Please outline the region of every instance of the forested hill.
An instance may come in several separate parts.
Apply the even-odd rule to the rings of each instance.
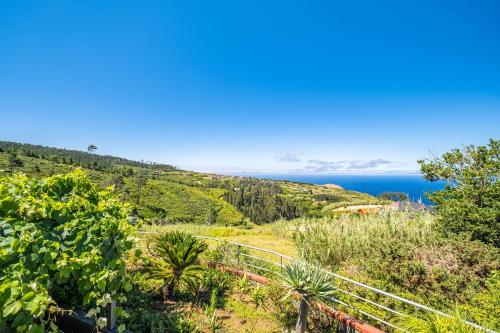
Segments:
[[[367,194],[349,191],[343,189],[314,185],[240,177],[222,176],[180,170],[170,165],[135,161],[118,157],[99,155],[92,152],[86,152],[10,142],[0,141],[0,177],[13,173],[21,172],[33,177],[38,177],[69,172],[78,167],[84,169],[94,181],[103,187],[112,185],[122,198],[133,205],[134,213],[152,223],[173,223],[186,222],[211,224],[238,225],[250,222],[261,224],[272,222],[279,219],[291,219],[304,216],[317,217],[332,215],[335,208],[350,205],[380,203],[378,199]]]
[[[40,145],[26,144],[4,141],[0,141],[0,152],[13,152],[24,156],[47,159],[57,162],[86,168],[90,168],[101,171],[111,171],[115,165],[126,166],[130,166],[167,171],[170,170],[176,170],[176,168],[170,165],[162,164],[151,162],[136,161],[114,156],[93,154],[88,152],[49,147]]]

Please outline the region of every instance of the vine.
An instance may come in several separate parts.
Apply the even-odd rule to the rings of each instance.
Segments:
[[[116,198],[111,188],[101,191],[94,186],[83,171],[77,170],[69,174],[53,176],[39,180],[31,180],[21,174],[0,179],[0,310],[0,331],[32,332],[57,331],[57,327],[51,319],[56,312],[77,309],[86,309],[88,316],[94,317],[99,327],[106,326],[105,306],[114,300],[124,300],[119,291],[132,287],[126,278],[125,263],[126,257],[133,245],[135,228],[129,224],[129,208]]]

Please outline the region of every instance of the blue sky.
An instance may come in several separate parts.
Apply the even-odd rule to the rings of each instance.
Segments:
[[[0,1],[0,139],[84,150],[89,143],[97,144],[100,153],[174,164],[187,169],[210,171],[291,171],[299,173],[351,173],[410,172],[417,169],[415,160],[467,144],[485,144],[490,137],[498,138],[500,119],[500,1],[99,1],[20,1]]]

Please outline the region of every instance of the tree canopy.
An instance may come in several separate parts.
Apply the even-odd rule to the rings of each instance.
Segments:
[[[445,233],[460,234],[466,234],[470,237],[500,247],[500,186],[499,182],[500,170],[500,140],[491,139],[487,145],[483,146],[470,145],[460,149],[454,149],[438,157],[429,160],[418,160],[422,173],[427,180],[434,181],[443,180],[449,182],[443,190],[427,194],[428,198],[436,204],[436,211],[438,215],[441,228]]]

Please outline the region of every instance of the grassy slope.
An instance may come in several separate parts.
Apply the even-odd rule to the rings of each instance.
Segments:
[[[174,230],[185,231],[195,235],[213,237],[221,239],[240,243],[275,251],[282,254],[293,257],[297,257],[297,249],[292,238],[292,232],[290,228],[286,228],[284,222],[279,221],[272,224],[264,225],[250,225],[246,228],[236,227],[213,226],[194,224],[180,224],[160,226],[145,226],[143,231],[157,233]]]
[[[112,164],[111,168],[101,170],[91,169],[86,169],[92,180],[102,186],[114,185],[126,201],[132,202],[136,208],[139,215],[154,222],[206,223],[212,214],[215,223],[225,225],[241,225],[250,222],[242,213],[224,199],[225,190],[220,187],[224,181],[236,179],[234,177],[213,175],[179,170],[165,170],[153,167],[143,167],[132,164],[125,164],[119,158],[92,155],[91,157]],[[281,181],[276,181],[283,191],[282,195],[308,206],[308,211],[316,216],[332,215],[331,207],[345,206],[358,204],[379,203],[379,199],[366,194],[321,186]],[[47,155],[43,158],[31,157],[24,154],[22,149],[16,149],[17,156],[23,162],[23,166],[15,168],[14,172],[23,172],[30,176],[37,177],[69,172],[77,166],[61,163],[61,156],[67,155],[64,161],[70,160],[71,151],[58,150],[58,160]],[[9,152],[0,150],[0,176],[7,173]],[[326,195],[335,200],[334,204],[317,195]],[[81,158],[85,158],[87,153],[77,152],[71,152],[77,155]],[[140,185],[139,178],[141,174],[147,179],[144,184]],[[128,175],[124,170],[132,170],[134,174]]]
[[[217,222],[222,224],[231,225],[241,224],[244,220],[243,215],[234,207],[226,202],[217,191],[199,187],[206,178],[205,175],[190,172],[179,171],[163,172],[154,179],[148,179],[141,191],[141,198],[137,204],[138,183],[134,177],[123,177],[124,183],[122,194],[125,200],[131,202],[137,206],[140,214],[146,218],[158,218],[164,220],[172,220],[178,222],[204,223],[210,210],[214,209],[219,212]],[[15,169],[14,172],[22,172],[33,177],[39,177],[70,172],[75,166],[54,162],[49,160],[18,155],[24,165]],[[103,187],[116,184],[117,174],[89,169],[85,169],[94,182]],[[8,154],[0,151],[0,175],[7,174],[8,164]],[[136,174],[142,172],[140,167],[132,167]]]

